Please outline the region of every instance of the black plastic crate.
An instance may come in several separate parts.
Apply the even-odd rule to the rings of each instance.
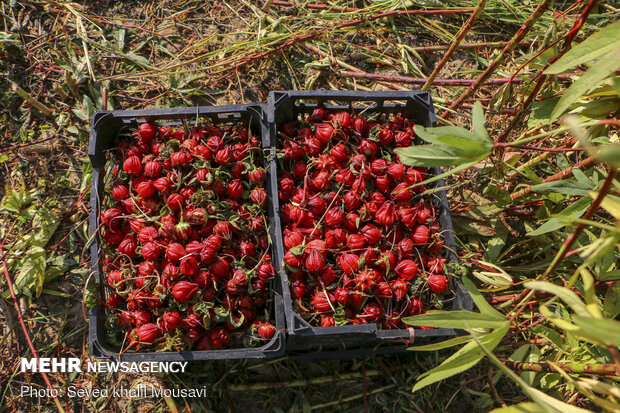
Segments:
[[[288,279],[283,263],[284,251],[278,192],[277,162],[275,156],[271,156],[271,182],[274,187],[272,204],[274,208],[275,225],[277,233],[275,247],[276,268],[280,275],[288,333],[287,348],[291,356],[303,359],[342,358],[361,357],[366,355],[404,351],[411,343],[424,344],[440,341],[461,334],[459,330],[446,328],[430,329],[413,328],[398,330],[379,329],[376,323],[327,327],[313,327],[293,310]],[[359,92],[354,91],[279,91],[270,93],[268,104],[269,133],[272,137],[271,148],[275,153],[277,146],[278,129],[285,122],[297,119],[298,115],[310,113],[319,106],[327,110],[353,110],[359,114],[362,110],[373,113],[399,113],[404,117],[426,127],[435,126],[436,120],[431,96],[428,92],[416,91]],[[448,261],[456,261],[455,242],[448,202],[445,191],[440,190],[433,197],[433,203],[438,215],[444,239],[446,257]],[[455,293],[452,302],[452,310],[465,309],[470,311],[473,307],[473,302],[460,280],[448,275],[449,288]],[[437,176],[440,172],[440,168],[431,168],[430,173]],[[443,187],[443,180],[435,181],[435,187]]]
[[[101,296],[105,278],[100,275],[99,252],[96,230],[99,226],[99,207],[103,194],[99,189],[103,188],[105,157],[104,152],[115,145],[117,135],[121,128],[127,126],[136,127],[144,121],[165,121],[165,124],[179,124],[183,119],[192,122],[199,118],[209,119],[215,124],[237,121],[249,123],[251,131],[256,135],[261,136],[263,148],[270,148],[270,143],[266,121],[265,104],[254,104],[162,109],[117,111],[100,111],[95,113],[92,118],[88,153],[93,167],[93,176],[90,203],[91,203],[90,225],[92,238],[91,251],[91,258],[93,273]],[[206,351],[162,352],[129,352],[119,355],[119,349],[109,344],[104,333],[104,324],[105,310],[101,304],[89,311],[89,348],[91,356],[127,361],[175,361],[192,360],[255,359],[279,357],[285,354],[285,318],[281,288],[282,282],[276,278],[272,281],[273,301],[272,313],[274,314],[276,331],[273,338],[262,347],[225,349]],[[273,214],[274,208],[268,204],[269,236],[272,241],[272,256],[275,256],[274,240],[276,239],[276,228]],[[269,202],[273,199],[270,172],[272,170],[265,156],[267,176],[266,186]]]

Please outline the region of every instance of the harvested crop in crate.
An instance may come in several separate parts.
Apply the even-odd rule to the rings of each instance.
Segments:
[[[378,115],[374,117],[354,116],[347,112],[329,113],[319,107],[304,119],[283,124],[278,132],[281,168],[279,191],[283,226],[284,262],[289,275],[290,288],[295,311],[313,325],[327,327],[337,325],[375,322],[387,329],[404,329],[403,317],[423,313],[432,301],[440,304],[441,296],[447,288],[447,279],[444,273],[443,241],[431,198],[421,184],[428,175],[427,169],[408,167],[400,163],[393,149],[411,145],[415,138],[412,122],[399,116]]]
[[[205,124],[188,129],[142,123],[136,131],[129,131],[107,155],[105,191],[100,212],[102,247],[102,267],[106,289],[110,341],[127,348],[154,351],[208,350],[263,345],[274,335],[275,330],[268,310],[271,297],[270,282],[274,276],[267,232],[265,173],[260,139],[250,133],[247,126],[240,124],[218,127]]]

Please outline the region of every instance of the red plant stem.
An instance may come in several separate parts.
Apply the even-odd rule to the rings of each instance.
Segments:
[[[575,37],[583,25],[585,21],[598,1],[599,0],[590,0],[585,6],[576,22],[566,35],[564,36],[565,40],[560,49],[557,56],[553,57],[545,67],[540,71],[534,87],[523,104],[520,110],[508,126],[497,139],[497,142],[501,142],[505,141],[509,134],[516,126],[520,124],[524,115],[536,98],[540,90],[549,77],[549,76],[542,73],[552,62],[556,61],[568,51]]]
[[[25,336],[28,345],[34,358],[38,361],[39,357],[35,348],[32,342],[26,326],[13,288],[13,284],[10,277],[6,263],[7,262],[2,261],[4,275],[6,280],[9,291],[14,304],[15,309],[17,313],[19,321]],[[47,386],[50,390],[54,389],[46,373],[40,372]],[[52,396],[57,407],[59,411],[64,412],[64,410],[57,397]]]
[[[497,69],[497,68],[516,47],[519,42],[522,41],[526,34],[530,31],[534,24],[542,15],[546,10],[551,0],[543,0],[535,10],[523,24],[517,32],[494,60],[467,90],[459,96],[456,101],[451,104],[448,110],[444,111],[441,115],[441,117],[445,118],[450,116],[451,112],[458,108],[464,101],[474,94]]]
[[[547,152],[570,152],[585,151],[587,148],[545,148],[533,146],[519,145],[515,145],[508,143],[496,143],[493,148],[506,148],[506,147],[522,149],[527,150],[533,150]]]
[[[321,4],[307,4],[302,7],[308,9],[321,10],[325,10],[339,12],[361,12],[368,11],[368,9],[364,9],[347,7],[339,7]],[[438,10],[411,10],[411,12],[425,12],[423,13],[414,13],[417,14],[461,14],[468,13],[472,11],[472,9],[440,9]],[[271,2],[272,5],[276,5],[284,7],[297,7],[293,2],[275,0]]]
[[[429,89],[440,72],[450,59],[455,52],[462,41],[474,25],[486,5],[487,0],[480,0],[474,11],[466,23],[461,29],[452,43],[450,47],[438,64],[436,66],[424,85],[420,88],[425,91]]]
[[[544,279],[553,273],[566,256],[574,243],[579,237],[585,228],[585,224],[579,223],[574,230],[565,240],[561,247],[557,257],[552,264],[545,272],[536,278],[538,280]],[[582,218],[585,220],[589,220],[597,211],[605,197],[610,191],[617,172],[617,168],[611,168],[596,198],[592,203]],[[527,302],[523,302],[509,318],[511,322],[516,319],[527,304]],[[529,294],[529,290],[523,290],[516,299],[522,300]]]
[[[542,183],[552,182],[555,181],[570,177],[573,175],[573,168],[577,168],[581,169],[587,167],[596,162],[596,158],[593,156],[591,156],[566,169],[543,180]],[[511,194],[511,199],[515,200],[529,194],[532,190],[532,185]]]
[[[380,13],[363,18],[337,24],[333,27],[324,29],[302,36],[291,39],[270,50],[249,56],[233,66],[229,68],[214,72],[214,74],[221,73],[225,73],[214,81],[216,85],[223,79],[248,64],[254,61],[271,55],[283,50],[288,47],[297,43],[321,37],[336,30],[374,21],[382,18],[396,16],[419,15],[427,15],[465,13],[471,13],[474,9],[451,9],[447,10],[396,10]]]
[[[53,133],[50,137],[36,141],[23,144],[15,145],[10,146],[5,148],[0,148],[0,153],[8,152],[9,151],[26,147],[31,146],[42,143],[48,141],[57,137],[57,133]]]
[[[428,80],[425,78],[419,78],[403,76],[396,76],[375,74],[355,71],[338,71],[337,74],[344,77],[360,78],[377,81],[395,82],[399,83],[414,84],[423,84]],[[478,81],[471,79],[445,79],[435,79],[432,83],[433,85],[442,86],[466,86],[473,85]],[[484,84],[490,85],[512,83],[522,83],[530,80],[526,80],[519,78],[513,79],[512,81],[508,78],[499,78],[495,79],[485,79]],[[564,74],[557,77],[561,80],[565,80],[570,78],[574,74]],[[462,102],[458,104],[461,106]]]

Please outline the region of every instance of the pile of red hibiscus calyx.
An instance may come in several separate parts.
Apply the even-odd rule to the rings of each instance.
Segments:
[[[201,125],[187,130],[142,123],[134,133],[121,140],[113,150],[107,152],[106,183],[100,213],[103,281],[106,285],[109,330],[116,342],[130,348],[153,351],[194,349],[203,350],[266,344],[276,332],[267,311],[271,304],[270,284],[275,275],[267,233],[265,173],[260,139],[250,134],[247,126],[240,124],[224,127]]]
[[[413,123],[397,115],[383,121],[351,116],[348,112],[330,113],[318,107],[304,120],[284,123],[278,130],[279,147],[281,151],[279,191],[285,253],[284,260],[289,280],[294,309],[312,325],[325,327],[348,324],[377,323],[384,329],[405,329],[402,318],[423,313],[433,300],[438,302],[447,287],[447,278],[443,273],[446,260],[442,255],[444,244],[430,195],[422,195],[426,188],[420,184],[429,176],[425,168],[408,167],[399,162],[393,148],[410,146],[414,140]]]

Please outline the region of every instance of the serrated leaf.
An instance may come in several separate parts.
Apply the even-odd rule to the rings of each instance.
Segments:
[[[620,48],[617,48],[608,54],[607,58],[599,60],[590,67],[590,69],[577,80],[565,91],[552,113],[550,120],[555,120],[567,110],[571,104],[583,97],[583,95],[597,86],[617,69],[620,67]]]
[[[495,315],[489,314],[476,313],[462,310],[454,311],[429,310],[426,314],[403,318],[402,321],[408,324],[418,326],[428,326],[442,328],[457,328],[461,329],[482,328],[501,328],[507,322],[505,317],[500,313]]]
[[[420,375],[420,379],[415,385],[411,391],[414,392],[420,389],[436,382],[450,377],[469,369],[478,363],[485,355],[484,351],[480,348],[477,342],[470,342],[456,352],[437,367]],[[497,346],[509,329],[509,323],[505,322],[503,328],[499,328],[490,333],[485,335],[478,340],[491,352]]]
[[[417,351],[435,351],[447,348],[466,343],[472,340],[471,335],[467,335],[463,336],[460,336],[437,343],[425,345],[410,347],[406,350]]]
[[[529,289],[548,292],[555,295],[569,305],[576,314],[583,316],[590,316],[585,305],[576,293],[567,288],[543,281],[531,281],[525,283],[524,286]]]
[[[599,57],[606,55],[620,46],[620,21],[608,25],[579,44],[573,47],[564,55],[545,70],[544,74],[556,74],[561,73],[568,69],[590,62]]]
[[[462,279],[464,286],[469,293],[474,303],[475,303],[481,314],[487,315],[493,319],[498,319],[496,320],[505,319],[505,315],[495,309],[487,302],[471,280],[467,277],[463,277]]]

